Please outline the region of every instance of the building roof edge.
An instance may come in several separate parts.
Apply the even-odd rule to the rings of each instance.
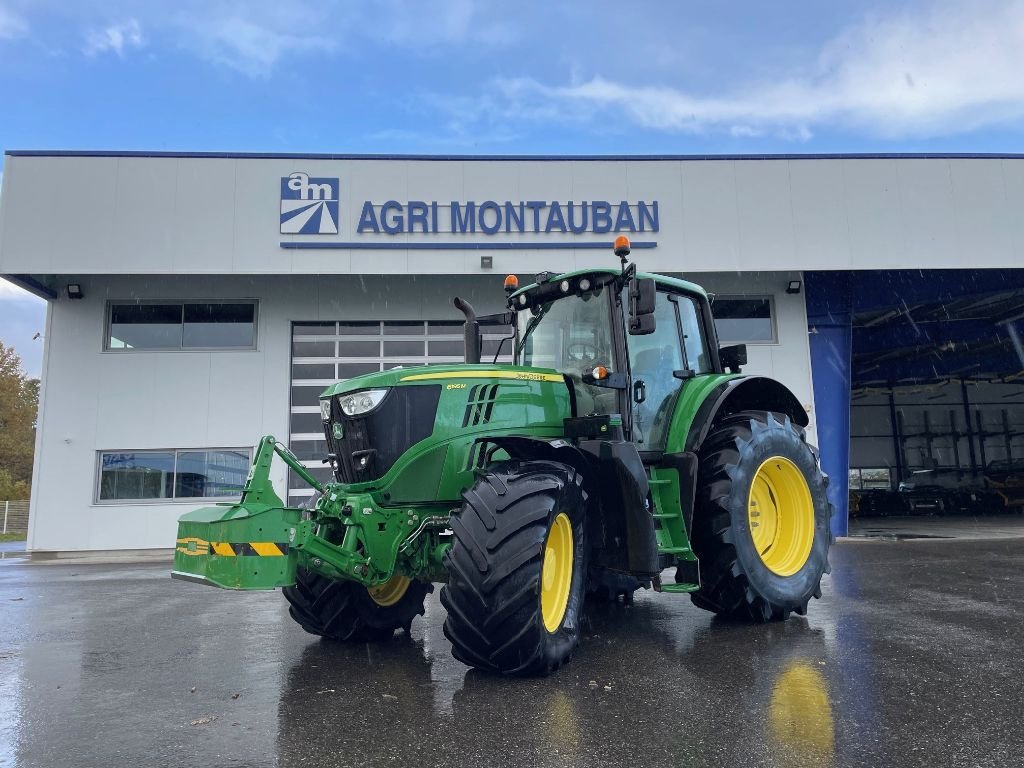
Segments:
[[[469,155],[451,154],[381,154],[325,153],[245,152],[114,150],[6,150],[4,155],[14,157],[92,157],[244,159],[341,160],[361,161],[372,160],[413,161],[627,161],[716,161],[878,159],[1024,159],[1024,153],[843,153],[717,154],[652,154],[648,155],[596,154],[565,155],[557,154],[526,154],[520,155],[498,154]]]

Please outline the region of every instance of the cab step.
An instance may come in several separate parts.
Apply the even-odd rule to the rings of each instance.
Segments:
[[[679,466],[652,466],[649,471],[649,483],[654,506],[651,515],[655,522],[655,534],[659,554],[671,557],[677,565],[676,577],[682,583],[659,584],[659,591],[671,593],[692,593],[699,589],[699,565],[691,546],[683,510]]]
[[[692,593],[697,591],[701,588],[699,584],[682,584],[674,583],[672,584],[662,584],[660,591],[668,593]]]

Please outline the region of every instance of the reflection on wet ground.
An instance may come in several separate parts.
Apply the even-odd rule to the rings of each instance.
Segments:
[[[0,560],[9,559],[26,559],[25,545],[25,541],[7,541],[9,542],[0,541]]]
[[[672,766],[1015,765],[1024,746],[1019,678],[1024,584],[1024,539],[997,541],[847,542],[835,548],[833,576],[807,618],[764,627],[717,621],[679,597],[642,592],[632,607],[600,606],[591,611],[584,644],[571,664],[550,679],[510,680],[481,675],[452,660],[441,630],[443,611],[433,595],[424,621],[416,622],[411,636],[378,646],[322,644],[292,625],[277,594],[233,594],[169,581],[162,566],[0,564],[0,765],[392,766]]]

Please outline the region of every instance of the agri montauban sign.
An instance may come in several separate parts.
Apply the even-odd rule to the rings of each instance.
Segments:
[[[608,247],[615,234],[659,233],[658,201],[558,200],[406,201],[362,202],[354,233],[341,232],[339,212],[340,179],[328,177],[312,177],[301,171],[281,179],[280,234],[285,235],[332,235],[335,239],[307,238],[281,243],[284,248],[475,248],[565,248]],[[655,241],[634,240],[633,247],[655,247]],[[599,241],[586,238],[601,235],[608,237]],[[389,243],[389,236],[407,235]]]

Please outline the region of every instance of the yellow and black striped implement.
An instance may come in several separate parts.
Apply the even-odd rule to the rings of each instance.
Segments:
[[[177,551],[187,555],[206,555],[211,554],[228,557],[241,556],[280,557],[289,555],[289,543],[269,542],[209,542],[193,537],[177,539]]]

